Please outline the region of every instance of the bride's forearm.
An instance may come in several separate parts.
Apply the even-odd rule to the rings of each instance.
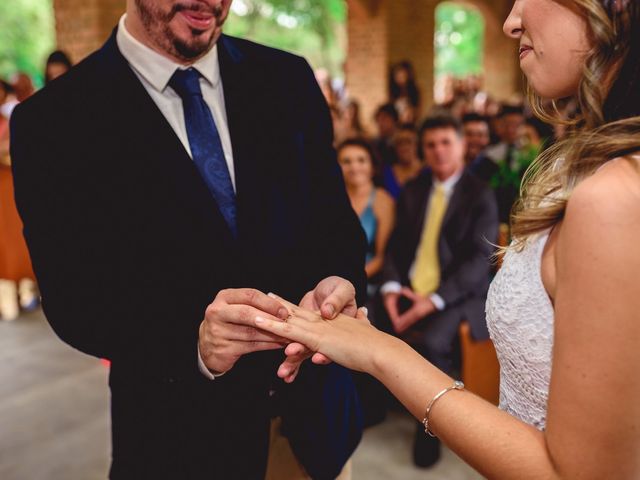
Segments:
[[[440,437],[453,451],[486,477],[500,479],[551,479],[562,478],[555,471],[543,433],[506,413],[470,392],[453,390],[442,397],[433,405],[430,417],[430,429]],[[453,379],[433,366],[401,340],[387,335],[381,342],[384,346],[376,349],[370,373],[383,383],[409,410],[419,420],[423,419],[427,404],[437,393],[452,385]]]

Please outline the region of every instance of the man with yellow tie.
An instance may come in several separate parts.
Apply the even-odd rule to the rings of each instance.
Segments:
[[[446,372],[451,372],[453,346],[460,321],[469,321],[473,337],[478,340],[488,338],[484,310],[489,281],[491,259],[498,232],[498,215],[495,196],[488,186],[465,170],[465,142],[461,124],[453,117],[440,115],[426,119],[419,132],[420,152],[428,168],[418,177],[406,185],[397,203],[397,222],[388,246],[383,273],[382,296],[394,331],[405,339],[436,366]],[[414,452],[414,461],[418,466],[429,467],[439,459],[439,441],[424,434],[423,427],[418,424]]]

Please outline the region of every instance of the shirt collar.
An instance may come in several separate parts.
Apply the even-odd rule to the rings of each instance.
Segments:
[[[150,84],[156,91],[163,92],[176,69],[185,69],[184,65],[179,64],[160,54],[133,37],[125,25],[126,13],[120,19],[116,39],[119,49],[132,68]],[[196,69],[213,87],[217,87],[220,81],[220,70],[218,60],[217,44],[215,44],[210,51],[190,66]]]
[[[444,181],[440,181],[433,177],[433,183],[435,187],[441,186],[446,193],[450,193],[460,179],[464,172],[464,168],[457,173],[453,175]]]

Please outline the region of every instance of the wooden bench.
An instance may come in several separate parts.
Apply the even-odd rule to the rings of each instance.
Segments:
[[[459,328],[459,332],[462,361],[461,376],[466,388],[470,391],[490,402],[497,405],[499,400],[499,374],[500,370],[494,346],[491,340],[479,341],[474,340],[471,336],[470,328],[467,322],[462,322]]]

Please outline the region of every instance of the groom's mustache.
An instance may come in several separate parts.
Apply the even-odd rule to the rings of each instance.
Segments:
[[[205,1],[198,1],[194,2],[188,2],[178,3],[173,6],[170,15],[171,18],[181,11],[186,10],[203,13],[207,13],[212,15],[218,19],[220,18],[223,12],[223,8],[221,4],[211,5]]]

